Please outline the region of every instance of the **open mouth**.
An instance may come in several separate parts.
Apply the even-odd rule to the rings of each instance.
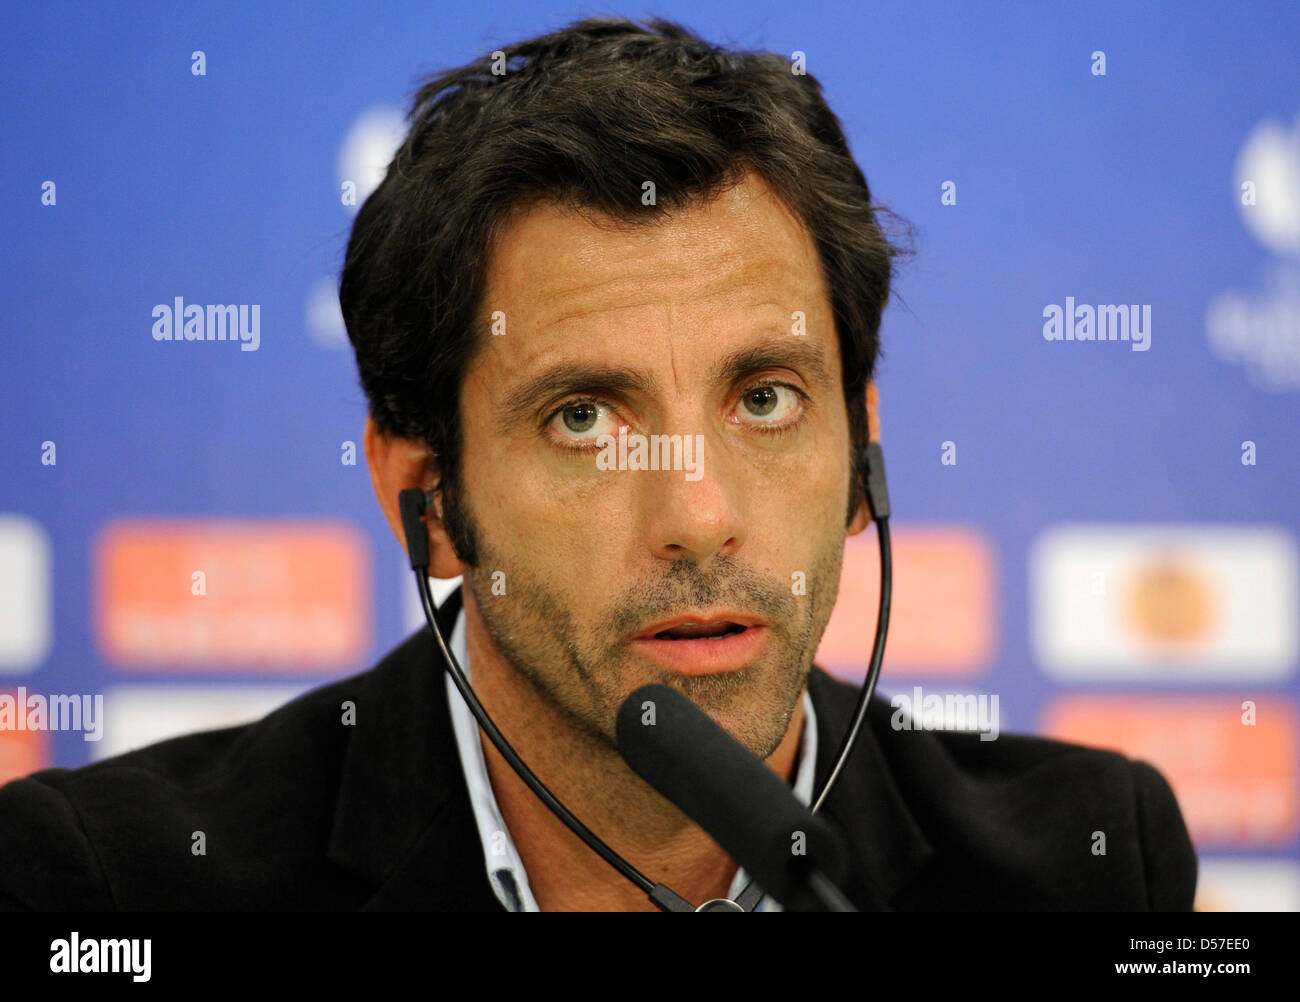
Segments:
[[[647,632],[634,639],[633,648],[639,656],[667,670],[684,675],[701,675],[735,671],[758,662],[771,640],[772,628],[757,618],[744,623],[722,618],[722,614],[706,622],[684,618],[654,633]],[[742,615],[732,612],[739,620]]]
[[[691,640],[714,639],[745,632],[748,627],[730,622],[718,622],[700,625],[682,625],[654,634],[654,639],[661,640]]]

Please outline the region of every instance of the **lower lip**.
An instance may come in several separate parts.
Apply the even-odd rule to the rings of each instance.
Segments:
[[[651,661],[678,673],[692,675],[708,674],[736,670],[751,662],[757,657],[767,640],[770,628],[765,626],[752,626],[742,631],[715,638],[669,640],[653,638],[637,638],[632,642],[633,649]]]

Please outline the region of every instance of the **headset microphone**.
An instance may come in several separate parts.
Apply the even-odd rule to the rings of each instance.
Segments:
[[[413,488],[399,492],[399,508],[411,565],[415,575],[424,613],[451,678],[486,735],[530,790],[590,848],[647,895],[663,911],[739,910],[752,911],[763,897],[763,890],[752,880],[726,909],[716,907],[726,899],[706,903],[697,908],[663,884],[649,879],[595,835],[555,797],[519,757],[482,707],[440,630],[428,581],[429,547],[424,516],[431,499],[429,492]],[[870,663],[849,728],[838,749],[829,776],[809,809],[814,814],[821,808],[858,739],[881,668],[889,620],[892,591],[892,559],[888,522],[890,513],[881,445],[870,441],[858,452],[865,496],[878,532],[881,580],[877,624]]]

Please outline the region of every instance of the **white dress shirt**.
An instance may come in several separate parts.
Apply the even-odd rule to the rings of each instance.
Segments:
[[[444,666],[443,671],[457,747],[482,845],[488,880],[505,908],[513,912],[536,912],[540,910],[532,894],[524,867],[504,822],[488,775],[478,724]],[[811,698],[805,688],[802,699],[805,716],[799,762],[793,792],[806,807],[812,799],[817,748],[817,726]],[[465,632],[465,618],[463,608],[459,613],[448,645],[472,684]],[[743,869],[738,869],[727,895],[734,900],[750,880]],[[755,910],[762,912],[782,911],[781,905],[765,895]]]

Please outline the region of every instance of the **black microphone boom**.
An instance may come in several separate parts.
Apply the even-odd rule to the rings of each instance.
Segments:
[[[616,722],[618,749],[633,770],[706,832],[769,893],[790,910],[819,909],[854,910],[832,887],[831,901],[823,900],[823,889],[843,876],[846,856],[842,839],[829,822],[814,815],[770,768],[685,696],[666,685],[647,685],[636,690],[622,703]]]

